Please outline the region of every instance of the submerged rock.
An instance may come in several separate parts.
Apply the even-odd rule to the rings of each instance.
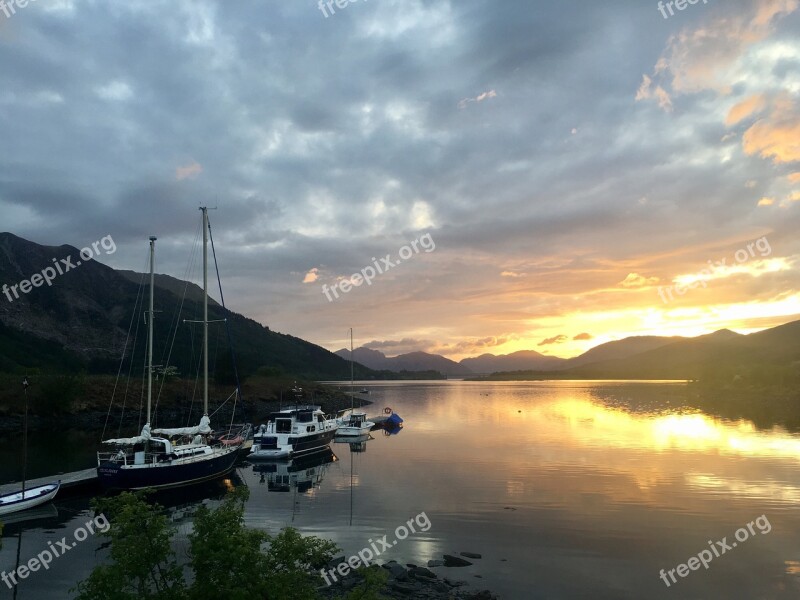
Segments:
[[[427,565],[427,567],[431,568],[443,566],[445,561],[441,560],[428,560]]]
[[[446,554],[443,556],[444,560],[444,566],[449,567],[463,567],[470,566],[474,564],[462,558]]]

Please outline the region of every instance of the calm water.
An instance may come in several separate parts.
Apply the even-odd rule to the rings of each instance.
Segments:
[[[333,444],[336,458],[326,464],[303,464],[291,472],[259,472],[245,465],[232,480],[252,488],[246,516],[249,525],[273,532],[286,525],[336,541],[350,556],[384,535],[392,542],[396,528],[424,511],[431,526],[384,550],[381,558],[421,564],[444,553],[479,552],[484,557],[463,569],[436,568],[440,573],[469,582],[473,589],[490,588],[506,599],[793,598],[800,596],[800,513],[800,437],[781,430],[759,431],[748,421],[727,421],[681,410],[682,385],[659,383],[598,383],[586,382],[482,383],[446,382],[370,384],[373,413],[389,405],[407,420],[398,436],[375,431],[364,452],[353,453],[347,444]],[[0,571],[15,568],[18,534],[22,528],[22,561],[34,556],[51,542],[69,536],[89,518],[87,498],[57,501],[58,516],[6,527],[0,556]],[[18,599],[60,598],[105,555],[101,539],[91,537],[54,562],[48,574],[34,573],[18,588]],[[47,460],[58,460],[64,470],[91,465],[91,439],[75,434],[65,440],[53,436],[35,449],[31,469],[48,470]],[[731,549],[668,587],[659,577],[660,569],[671,570],[725,537]],[[12,478],[17,454],[8,440],[0,448],[0,482]],[[180,532],[189,531],[193,498],[186,498],[188,505],[172,510]],[[751,534],[734,548],[735,532],[764,515]],[[0,598],[12,596],[0,582]],[[224,489],[222,484],[213,491],[217,498]]]

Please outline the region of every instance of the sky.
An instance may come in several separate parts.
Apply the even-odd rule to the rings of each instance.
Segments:
[[[157,272],[195,278],[199,206],[208,205],[227,306],[272,328],[335,350],[347,346],[350,326],[357,346],[366,345],[390,356],[420,349],[454,358],[528,350],[569,358],[600,343],[633,335],[699,335],[727,327],[744,334],[800,318],[798,263],[800,212],[800,8],[797,0],[698,0],[695,4],[643,1],[351,0],[319,4],[313,0],[125,0],[5,0],[0,9],[0,229],[41,244],[82,246],[111,235],[117,250],[98,259],[115,268],[146,270],[149,235],[157,235]]]

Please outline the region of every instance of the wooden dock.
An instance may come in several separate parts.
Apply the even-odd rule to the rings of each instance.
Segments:
[[[61,490],[91,486],[97,482],[97,469],[96,467],[69,473],[63,473],[41,478],[32,479],[26,481],[26,488],[31,488],[55,482],[61,480]],[[19,490],[21,486],[21,481],[0,486],[0,494],[10,493]]]

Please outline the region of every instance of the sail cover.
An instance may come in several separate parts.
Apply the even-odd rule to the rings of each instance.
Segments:
[[[104,444],[123,445],[134,445],[143,443],[151,439],[150,423],[144,425],[142,432],[139,436],[128,438],[121,438],[111,439],[103,441]]]
[[[170,436],[179,435],[194,436],[200,434],[210,434],[212,430],[210,424],[210,418],[205,414],[201,419],[200,424],[197,426],[184,428],[162,429],[155,429],[154,433],[161,435]]]

